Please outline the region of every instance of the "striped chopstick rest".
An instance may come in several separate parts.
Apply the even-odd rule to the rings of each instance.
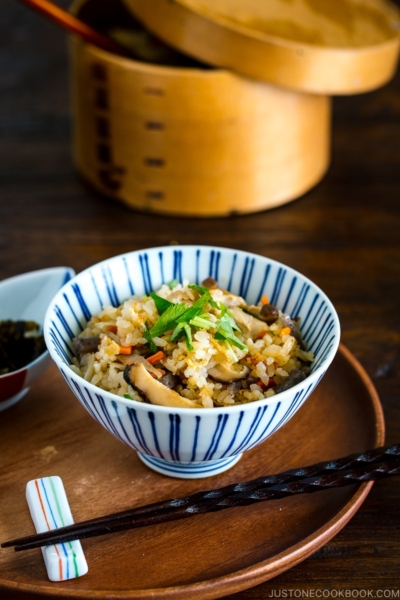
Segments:
[[[52,476],[29,481],[26,488],[26,497],[32,519],[37,533],[40,533],[73,524],[74,522],[62,480],[59,476]],[[76,540],[44,547],[41,548],[49,579],[53,581],[62,581],[82,576],[88,572],[88,565],[80,541]]]

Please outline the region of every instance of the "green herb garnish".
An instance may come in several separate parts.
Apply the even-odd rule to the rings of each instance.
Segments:
[[[178,339],[183,335],[185,336],[188,349],[191,351],[194,349],[192,343],[191,327],[186,323],[182,322],[177,325],[172,334],[170,341],[174,341]]]
[[[149,330],[146,323],[144,335],[150,346],[153,352],[159,350],[152,339],[172,330],[170,341],[175,341],[184,336],[189,350],[193,351],[192,334],[191,327],[208,330],[215,329],[215,339],[223,341],[227,348],[232,361],[237,362],[237,358],[232,348],[231,344],[244,351],[248,350],[247,346],[239,340],[235,334],[240,329],[224,303],[216,303],[212,297],[208,288],[191,283],[190,288],[195,290],[200,296],[191,307],[183,303],[174,304],[152,292],[150,296],[154,301],[160,317],[153,327]],[[220,318],[217,322],[209,321],[208,313],[204,313],[204,308],[207,303],[220,311]]]
[[[248,349],[247,345],[246,345],[239,340],[234,334],[227,333],[226,331],[222,329],[218,329],[216,333],[215,334],[215,339],[220,340],[227,341],[244,351],[247,351]]]
[[[188,347],[189,351],[193,351],[194,349],[193,345],[192,344],[192,337],[191,330],[190,326],[186,323],[184,325],[184,329],[187,347]]]
[[[186,322],[187,323],[192,319],[199,315],[203,312],[204,305],[209,301],[209,294],[204,294],[190,307],[186,307],[186,310],[177,320],[178,323]]]
[[[196,284],[189,284],[188,287],[196,291],[201,295],[206,294],[204,293],[209,293],[209,289],[208,288],[204,286],[200,286]]]
[[[231,358],[232,362],[237,363],[238,361],[238,357],[237,359],[236,355],[233,350],[231,345],[228,340],[224,340],[224,343],[227,348],[227,355]]]
[[[244,351],[248,351],[248,347],[237,338],[233,330],[240,330],[240,329],[232,317],[230,316],[228,310],[222,317],[219,322],[219,325],[216,333],[215,334],[215,339],[224,340],[229,342]]]
[[[196,291],[201,295],[199,296],[207,295],[208,297],[208,301],[213,308],[220,309],[219,305],[214,300],[209,292],[209,288],[202,286],[201,286],[194,284],[189,284],[188,287]]]
[[[184,313],[188,308],[186,304],[180,303],[178,304],[172,304],[163,313],[155,324],[150,331],[150,335],[153,337],[160,336],[169,331],[175,328],[176,324],[178,320]]]
[[[161,315],[171,306],[173,306],[173,303],[159,296],[153,292],[152,293],[151,291],[150,296],[153,300],[160,315]]]
[[[154,353],[158,351],[158,348],[154,342],[150,331],[148,327],[148,323],[146,321],[145,325],[145,329],[143,335],[143,336],[147,341],[149,345],[151,351]]]
[[[213,322],[209,320],[202,315],[195,317],[189,321],[189,324],[199,329],[204,329],[209,330],[207,329],[215,328],[217,325]]]

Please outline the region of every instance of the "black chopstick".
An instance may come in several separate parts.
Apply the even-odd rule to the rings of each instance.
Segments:
[[[55,530],[7,541],[1,544],[2,548],[13,546],[18,551],[47,545],[92,537],[139,527],[182,519],[198,514],[217,511],[229,507],[247,505],[264,500],[282,498],[289,495],[308,493],[325,489],[369,481],[400,474],[400,444],[388,447],[383,447],[359,454],[354,454],[341,458],[252,480],[194,494],[189,496],[167,500],[96,518]]]

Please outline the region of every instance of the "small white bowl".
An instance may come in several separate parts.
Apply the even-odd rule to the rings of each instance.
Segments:
[[[319,382],[334,358],[339,344],[340,326],[336,311],[327,296],[311,281],[291,268],[265,257],[233,249],[199,246],[168,246],[137,251],[111,258],[80,273],[63,287],[51,302],[45,318],[44,329],[45,340],[50,353],[72,391],[94,419],[121,441],[135,449],[144,463],[153,469],[166,475],[183,478],[198,478],[218,474],[233,466],[240,458],[243,452],[262,442],[286,423],[300,407]],[[300,317],[302,335],[308,349],[314,351],[315,359],[311,373],[305,380],[286,391],[256,402],[224,408],[173,408],[132,401],[107,392],[85,381],[70,368],[72,353],[71,339],[80,333],[91,316],[99,313],[105,305],[117,306],[133,294],[147,294],[174,279],[200,283],[209,276],[217,280],[220,286],[244,297],[249,304],[257,304],[265,293],[274,305],[294,317]]]
[[[70,279],[75,275],[75,271],[67,267],[57,267],[29,272],[9,278],[0,282],[0,321],[9,320],[36,321],[42,330],[46,311],[50,301],[58,290]],[[47,350],[33,361],[24,367],[7,374],[0,375],[0,411],[4,410],[22,399],[29,390],[29,386],[45,372],[51,362],[51,360]]]

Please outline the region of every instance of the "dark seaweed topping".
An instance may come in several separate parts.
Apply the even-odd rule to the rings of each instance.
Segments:
[[[43,335],[39,333],[40,329],[38,323],[31,321],[20,321],[6,320],[0,322],[0,375],[6,374],[17,370],[24,367],[37,358],[46,350],[46,347]]]

